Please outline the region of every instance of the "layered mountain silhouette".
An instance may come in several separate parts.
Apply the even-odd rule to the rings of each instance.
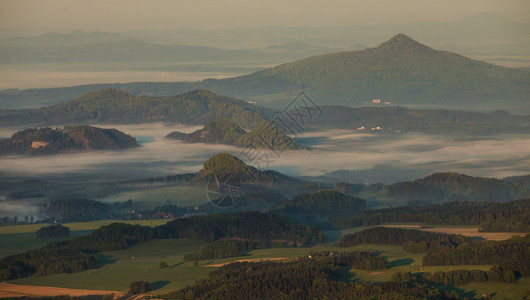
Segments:
[[[321,104],[339,104],[358,105],[374,99],[381,99],[397,105],[415,104],[432,105],[464,105],[468,107],[485,106],[497,108],[526,106],[530,98],[530,72],[511,68],[502,67],[470,59],[454,53],[435,50],[418,42],[403,34],[399,34],[377,47],[358,51],[351,51],[314,56],[243,76],[218,80],[212,79],[196,82],[156,83],[140,83],[95,85],[66,88],[24,91],[7,91],[0,93],[0,100],[42,102],[51,99],[63,100],[79,96],[91,89],[96,90],[106,87],[114,87],[136,94],[146,94],[162,96],[184,93],[193,89],[204,88],[220,94],[246,99],[264,99],[263,101],[291,100],[299,91],[303,90],[312,95]],[[59,91],[66,96],[58,96]]]
[[[66,124],[93,123],[110,122],[119,123],[170,122],[189,124],[204,124],[220,117],[228,118],[243,126],[250,128],[267,123],[273,111],[250,104],[240,100],[215,94],[205,90],[194,90],[177,96],[165,97],[135,96],[130,93],[112,88],[108,88],[86,94],[74,100],[68,101],[47,107],[37,109],[17,110],[8,110],[0,111],[0,125],[43,125]]]

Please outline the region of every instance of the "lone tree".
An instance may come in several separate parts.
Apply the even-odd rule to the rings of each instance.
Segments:
[[[132,294],[140,294],[145,293],[149,291],[151,291],[151,285],[149,282],[143,281],[135,281],[130,284],[130,288],[129,293]]]
[[[36,233],[37,237],[42,238],[53,238],[66,237],[70,236],[70,232],[69,228],[59,224],[57,225],[53,225],[45,227],[43,227],[36,231]]]

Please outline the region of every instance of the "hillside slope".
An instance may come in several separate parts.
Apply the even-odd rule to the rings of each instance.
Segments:
[[[80,86],[68,88],[29,90],[22,91],[8,90],[0,92],[0,101],[10,102],[17,101],[26,101],[34,103],[47,103],[69,99],[104,87],[112,87],[122,89],[136,95],[143,94],[166,96],[201,88],[225,95],[246,99],[260,99],[272,102],[292,100],[299,91],[304,90],[321,104],[359,105],[375,98],[401,105],[420,104],[440,107],[445,106],[488,109],[509,109],[516,112],[518,108],[527,107],[530,97],[530,71],[503,67],[467,58],[452,52],[435,50],[418,42],[403,34],[399,34],[377,47],[358,51],[352,51],[319,55],[284,64],[248,75],[223,79],[210,79],[198,82],[150,83],[138,83]],[[279,106],[286,107],[280,102]]]
[[[89,93],[77,99],[38,109],[16,110],[8,110],[0,111],[0,125],[18,125],[22,124],[45,125],[112,122],[110,123],[172,122],[186,124],[203,124],[220,117],[226,117],[242,126],[251,127],[265,123],[273,111],[252,105],[240,100],[214,94],[206,90],[196,90],[176,96],[166,97],[135,96],[127,92],[111,88],[98,91]]]

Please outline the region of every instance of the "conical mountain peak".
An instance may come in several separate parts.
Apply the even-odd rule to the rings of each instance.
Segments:
[[[419,50],[432,50],[431,48],[424,45],[404,34],[400,33],[395,36],[386,42],[383,43],[377,48],[383,51],[401,52]]]

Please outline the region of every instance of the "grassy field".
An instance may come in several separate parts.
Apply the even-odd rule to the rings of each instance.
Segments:
[[[137,280],[145,280],[151,282],[157,292],[171,291],[194,283],[196,279],[207,277],[213,268],[194,267],[192,262],[183,262],[184,254],[195,251],[202,246],[205,242],[187,239],[179,239],[177,240],[155,240],[140,244],[121,251],[102,252],[98,256],[102,264],[99,268],[79,273],[54,275],[43,277],[36,276],[10,281],[10,283],[20,284],[54,286],[70,288],[111,290],[127,291],[131,282]],[[163,260],[170,266],[161,270],[158,264]]]
[[[49,224],[32,224],[28,225],[0,226],[0,257],[2,257],[14,254],[41,247],[50,242],[54,241],[54,239],[48,238],[40,238],[36,237],[35,233],[40,227],[49,226]],[[129,221],[115,220],[103,220],[99,221],[72,223],[63,224],[71,229],[71,234],[70,238],[85,235],[101,227],[101,226],[110,224],[114,222],[121,222],[131,224],[138,224],[146,226],[156,226],[164,224],[168,222],[168,220],[133,220]]]
[[[57,240],[63,240],[68,238],[55,239],[51,238],[40,238],[36,237],[35,233],[17,233],[13,234],[4,234],[0,235],[0,258],[10,255],[24,252],[28,250],[35,249],[43,246],[50,242]],[[71,231],[71,235],[69,238],[85,235],[91,232],[93,230],[83,230],[81,231]]]
[[[137,224],[145,226],[152,226],[152,227],[168,223],[168,220],[164,220],[102,220],[86,222],[68,223],[62,225],[69,227],[71,231],[75,231],[94,230],[99,228],[104,225],[108,225],[112,223],[117,222],[131,224]],[[23,233],[34,233],[42,227],[48,226],[51,224],[30,224],[26,225],[20,225],[0,226],[0,240],[2,240],[2,235],[10,234]]]
[[[100,261],[100,268],[80,273],[56,275],[44,277],[35,276],[11,281],[9,283],[20,284],[63,287],[68,288],[126,291],[131,282],[137,280],[145,280],[152,283],[156,293],[165,293],[194,283],[197,279],[206,278],[210,272],[217,268],[212,266],[244,259],[257,259],[280,258],[293,259],[300,256],[306,256],[311,251],[318,251],[329,250],[341,252],[358,250],[373,251],[389,260],[390,268],[381,270],[367,271],[344,268],[338,275],[340,280],[379,282],[389,281],[394,272],[434,272],[439,270],[468,269],[488,270],[491,266],[487,265],[463,266],[445,266],[425,267],[421,266],[423,254],[408,254],[400,246],[369,244],[345,248],[336,247],[333,242],[341,235],[361,230],[361,228],[331,231],[326,232],[328,243],[308,248],[283,248],[252,250],[239,257],[233,258],[200,261],[200,267],[193,266],[193,262],[184,262],[183,257],[186,253],[198,251],[205,242],[188,239],[166,240],[154,240],[131,247],[125,250],[103,252],[97,255]],[[483,294],[493,295],[493,299],[519,299],[528,289],[530,282],[530,278],[526,277],[513,284],[498,282],[472,283],[455,287],[459,291],[467,296],[479,297]],[[22,240],[25,234],[12,234],[14,240]],[[162,260],[170,266],[160,270],[159,265]],[[96,222],[91,222],[83,226],[94,228]],[[27,237],[29,245],[36,242]],[[9,235],[3,235],[4,240],[8,241]],[[155,222],[148,225],[157,225]]]

